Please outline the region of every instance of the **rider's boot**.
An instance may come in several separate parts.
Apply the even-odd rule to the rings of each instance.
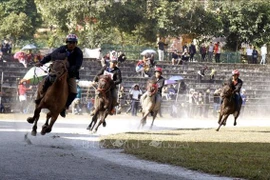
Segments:
[[[78,93],[70,93],[67,100],[66,105],[66,106],[62,111],[60,114],[61,116],[65,118],[66,116],[66,111],[69,107],[75,98],[76,98],[77,94]]]

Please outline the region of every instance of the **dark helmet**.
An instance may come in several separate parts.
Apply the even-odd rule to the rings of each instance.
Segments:
[[[78,37],[74,34],[69,34],[68,36],[67,34],[66,41],[67,42],[78,42]]]

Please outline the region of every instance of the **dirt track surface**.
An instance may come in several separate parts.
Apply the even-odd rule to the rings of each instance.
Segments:
[[[68,115],[66,119],[60,118],[57,121],[51,133],[41,137],[39,132],[44,121],[44,116],[42,116],[38,125],[38,133],[36,137],[30,135],[32,125],[26,122],[27,115],[12,114],[10,115],[0,115],[0,158],[0,180],[11,179],[29,180],[44,179],[57,179],[61,180],[78,179],[96,179],[101,180],[105,179],[130,180],[135,180],[142,179],[146,180],[197,179],[229,179],[231,178],[220,177],[187,170],[183,168],[146,161],[138,159],[132,156],[121,153],[121,150],[111,150],[100,148],[98,142],[100,136],[129,131],[137,131],[139,117],[133,118],[130,116],[112,116],[107,119],[107,128],[100,127],[98,133],[94,134],[89,133],[86,128],[90,121],[89,115],[77,116]],[[157,119],[153,131],[164,130],[168,130],[176,128],[212,128],[217,126],[216,120],[201,120]],[[251,120],[246,125],[252,126],[258,123]],[[146,128],[148,131],[150,121],[149,120]],[[270,123],[265,122],[267,127]]]

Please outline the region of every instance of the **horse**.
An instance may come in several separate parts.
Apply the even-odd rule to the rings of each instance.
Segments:
[[[227,119],[230,114],[233,114],[234,116],[234,126],[238,125],[236,121],[240,113],[242,103],[242,99],[240,98],[239,106],[237,107],[234,97],[232,86],[226,83],[221,90],[220,96],[222,97],[222,103],[220,108],[219,119],[218,121],[219,125],[216,131],[219,131],[220,128],[223,124],[225,127]]]
[[[59,115],[61,111],[65,108],[69,92],[68,88],[68,84],[67,80],[68,76],[68,68],[69,64],[67,60],[56,60],[52,62],[51,68],[49,74],[50,78],[54,78],[54,81],[44,94],[42,93],[43,86],[45,79],[40,83],[39,83],[37,91],[37,99],[35,102],[36,104],[33,117],[28,117],[27,120],[30,124],[34,123],[31,134],[36,137],[37,123],[40,117],[40,113],[43,108],[47,108],[49,111],[46,115],[46,121],[44,125],[42,127],[41,134],[44,135],[51,132],[53,126]],[[50,124],[49,122],[50,119]]]
[[[103,124],[104,128],[106,126],[106,122],[105,120],[108,115],[112,105],[112,98],[111,89],[114,85],[114,83],[110,76],[111,75],[100,75],[99,78],[96,91],[95,94],[94,110],[92,120],[88,127],[87,126],[87,130],[93,131],[94,128],[97,122],[98,118],[100,118],[99,122],[94,132],[96,132],[101,124]]]
[[[158,88],[156,82],[157,81],[149,80],[147,83],[147,91],[141,96],[140,101],[142,108],[142,118],[140,122],[139,128],[144,126],[146,123],[147,116],[151,113],[153,117],[152,122],[150,128],[154,127],[153,126],[154,121],[157,115],[160,110],[161,106],[161,97],[158,93]]]

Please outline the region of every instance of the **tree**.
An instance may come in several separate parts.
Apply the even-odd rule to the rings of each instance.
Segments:
[[[36,7],[34,0],[2,0],[0,4],[0,19],[1,17],[0,26],[0,33],[2,37],[8,37],[15,40],[20,39],[33,38],[33,36],[40,23],[40,16],[37,12]]]
[[[270,7],[269,3],[262,0],[254,1],[246,1],[242,0],[240,1],[235,1],[227,3],[222,3],[220,14],[220,17],[223,24],[222,34],[227,38],[227,46],[231,49],[237,51],[243,42],[248,43],[254,44],[260,46],[270,40],[270,19],[269,15],[270,11]]]

